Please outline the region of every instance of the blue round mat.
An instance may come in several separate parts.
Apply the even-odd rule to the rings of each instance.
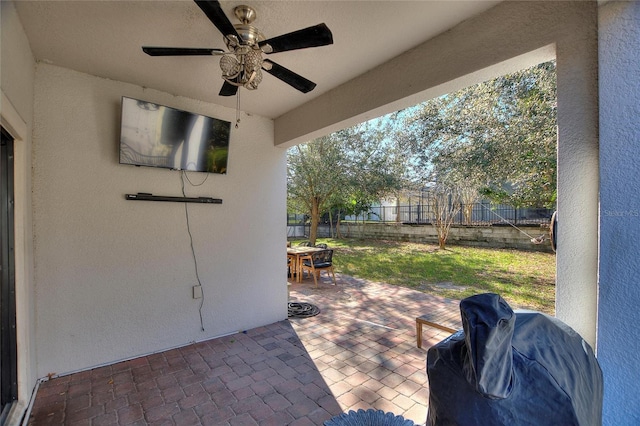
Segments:
[[[379,410],[368,409],[367,411],[360,409],[356,411],[351,410],[347,413],[343,413],[334,417],[329,420],[324,422],[324,426],[414,426],[414,422],[410,420],[406,420],[401,416]]]

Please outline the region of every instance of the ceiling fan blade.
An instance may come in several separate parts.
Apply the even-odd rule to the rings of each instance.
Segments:
[[[265,53],[274,53],[292,50],[323,46],[333,44],[333,40],[332,33],[326,25],[324,23],[314,26],[299,30],[259,42],[259,45]]]
[[[193,55],[200,56],[209,56],[214,55],[217,53],[223,54],[225,51],[221,49],[213,48],[186,48],[164,47],[155,47],[143,46],[142,49],[145,53],[151,56],[189,56]]]
[[[235,35],[239,41],[240,40],[240,36],[225,14],[217,0],[194,0],[195,2],[222,34],[224,36]]]
[[[267,59],[263,61],[263,69],[267,72],[298,90],[304,93],[308,93],[316,87],[316,83],[313,82],[274,62]]]
[[[238,90],[238,86],[233,85],[226,81],[225,81],[219,93],[219,96],[235,96]]]

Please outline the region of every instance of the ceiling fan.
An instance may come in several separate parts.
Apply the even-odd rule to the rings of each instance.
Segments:
[[[262,80],[262,70],[263,70],[305,94],[315,88],[315,83],[268,59],[263,59],[262,55],[333,44],[332,33],[324,23],[268,39],[258,29],[250,24],[256,19],[256,11],[249,6],[243,5],[235,7],[234,12],[241,24],[232,25],[217,0],[193,0],[223,35],[228,51],[215,48],[187,48],[142,46],[142,51],[151,56],[220,56],[220,66],[224,83],[218,95],[223,96],[235,96],[241,86],[252,91],[256,89]]]

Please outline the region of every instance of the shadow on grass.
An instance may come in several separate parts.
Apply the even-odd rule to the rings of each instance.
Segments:
[[[455,246],[442,250],[433,245],[392,241],[326,240],[337,251],[334,259],[336,270],[344,274],[406,287],[441,296],[459,299],[480,293],[489,292],[498,293],[516,308],[534,309],[553,315],[555,310],[555,260],[553,254],[512,250],[471,248]],[[439,288],[438,283],[450,283],[450,288]]]

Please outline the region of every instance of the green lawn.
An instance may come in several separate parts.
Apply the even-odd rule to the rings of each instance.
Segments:
[[[435,245],[402,242],[349,239],[318,239],[334,249],[334,265],[337,272],[366,279],[404,286],[428,293],[455,299],[461,299],[478,293],[491,292],[500,294],[513,308],[532,309],[553,315],[555,311],[555,254],[504,249],[492,249],[450,246],[444,252]]]

